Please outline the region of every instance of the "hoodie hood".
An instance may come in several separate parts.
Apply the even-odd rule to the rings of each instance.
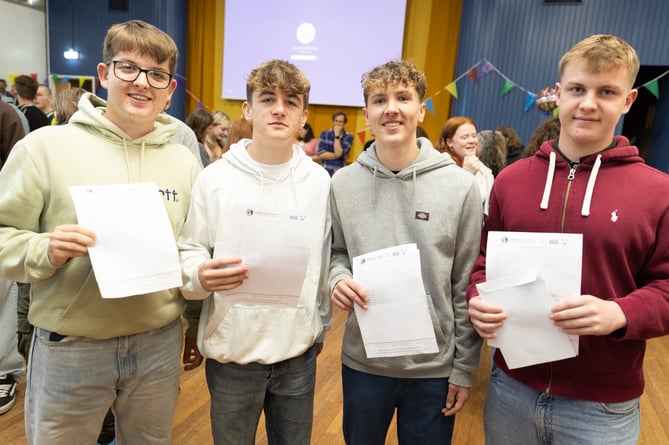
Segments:
[[[162,114],[157,117],[154,130],[138,139],[134,140],[118,127],[103,116],[107,107],[107,102],[91,93],[86,93],[80,99],[78,105],[78,111],[74,113],[69,122],[69,123],[86,128],[89,132],[98,134],[109,141],[123,144],[124,142],[128,145],[142,145],[148,149],[157,148],[170,142],[170,138],[176,134],[178,128],[178,124]]]
[[[255,179],[260,186],[260,193],[262,194],[266,185],[271,184],[279,184],[289,181],[292,186],[295,207],[297,207],[296,184],[306,182],[312,170],[313,166],[311,158],[306,156],[303,150],[297,145],[293,143],[292,150],[292,155],[290,160],[284,164],[274,165],[263,164],[256,161],[248,154],[247,148],[252,143],[251,139],[243,139],[232,145],[228,151],[222,156],[221,160],[230,164],[249,176]]]
[[[140,181],[144,181],[144,161],[146,149],[159,149],[170,142],[170,138],[174,136],[178,129],[178,124],[163,114],[156,118],[153,131],[139,138],[134,140],[116,125],[104,117],[107,102],[91,93],[85,93],[78,102],[78,111],[73,114],[69,123],[83,128],[87,131],[113,144],[118,144],[123,146],[126,162],[126,167],[129,179],[131,175],[131,163],[129,153],[129,149],[140,149]]]
[[[637,147],[631,146],[628,139],[623,136],[614,136],[614,147],[583,157],[577,162],[570,162],[562,155],[555,150],[553,140],[544,142],[537,153],[536,156],[548,162],[548,167],[544,189],[540,206],[543,211],[548,208],[556,167],[570,169],[569,180],[573,180],[577,172],[589,175],[581,211],[581,215],[586,217],[590,215],[590,207],[598,173],[602,163],[628,163],[643,162],[639,155]]]
[[[376,152],[376,143],[373,144],[357,158],[357,162],[372,173],[374,177],[373,202],[376,203],[377,179],[388,179],[393,178],[403,180],[412,180],[415,188],[416,176],[451,164],[455,165],[455,161],[446,153],[441,153],[435,149],[430,141],[426,138],[421,137],[416,140],[420,151],[417,157],[410,165],[395,173],[383,165],[378,159]]]

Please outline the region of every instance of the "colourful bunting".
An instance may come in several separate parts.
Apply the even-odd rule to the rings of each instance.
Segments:
[[[658,81],[659,80],[655,79],[643,85],[646,89],[650,92],[659,100],[660,96],[659,95],[659,86]]]
[[[537,96],[536,94],[529,92],[527,92],[526,97],[524,109],[526,113],[535,103]]]
[[[505,78],[503,85],[501,90],[500,97],[502,97],[509,93],[512,89],[516,87],[516,84],[510,80]]]
[[[488,61],[485,61],[484,65],[481,68],[479,72],[479,77],[481,78],[493,71],[495,71],[495,67]]]
[[[471,68],[466,72],[466,74],[467,76],[471,78],[474,82],[477,82],[478,80],[476,68],[476,66],[475,66]]]
[[[424,102],[428,111],[432,114],[434,115],[434,110],[433,99],[430,97]]]
[[[357,132],[357,135],[363,146],[366,140],[366,129]]]
[[[457,86],[455,81],[453,81],[444,88],[456,99],[458,99],[458,95]]]

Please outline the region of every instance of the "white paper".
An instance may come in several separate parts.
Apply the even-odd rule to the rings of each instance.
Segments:
[[[98,186],[73,186],[69,187],[78,219],[78,224],[91,230],[96,234],[95,245],[88,249],[93,270],[103,298],[119,298],[163,290],[181,286],[182,282],[178,252],[173,231],[161,196],[155,183],[136,183]]]
[[[551,299],[551,305],[567,297],[581,294],[582,246],[582,234],[517,232],[508,232],[490,231],[488,235],[486,259],[486,276],[489,283],[501,279],[517,280],[520,272],[527,272],[538,279],[533,281],[543,281]],[[545,350],[553,349],[564,352],[553,336],[553,322],[546,316],[535,315],[536,319],[529,320],[523,314],[527,315],[535,306],[533,301],[523,305],[521,299],[529,300],[536,297],[533,292],[541,293],[536,286],[526,282],[506,294],[519,304],[511,304],[510,313],[505,309],[508,318],[504,324],[504,333],[511,338],[504,349],[498,332],[498,339],[488,340],[489,345],[500,348],[506,360],[507,356],[515,356],[516,352],[531,347],[533,342],[542,342]],[[565,352],[563,357],[546,360],[537,355],[535,364],[576,356],[578,352],[578,336],[568,336],[562,332],[563,336],[568,337],[571,344],[570,352]],[[533,335],[526,335],[530,327]]]
[[[242,263],[249,267],[249,276],[238,288],[219,293],[231,298],[235,298],[241,303],[264,304],[297,307],[306,275],[314,235],[311,219],[307,214],[292,210],[274,209],[252,205],[244,205],[235,207],[237,226],[237,235],[231,239],[215,242],[214,258],[236,256],[242,257]]]
[[[549,318],[551,307],[555,302],[541,276],[531,271],[492,280],[476,285],[480,296],[486,302],[503,308],[508,317],[502,327],[497,330],[496,346],[500,348],[510,369],[559,360],[576,356],[578,351],[568,335],[562,332]]]
[[[364,287],[369,296],[367,311],[355,305],[355,311],[360,327],[367,358],[410,355],[437,352],[438,348],[430,315],[421,274],[420,257],[416,244],[407,244],[379,250],[353,258],[353,278]]]

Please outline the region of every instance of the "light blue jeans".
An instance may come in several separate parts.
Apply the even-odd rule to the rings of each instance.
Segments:
[[[0,277],[0,377],[4,375],[12,375],[17,383],[23,374],[24,366],[22,357],[19,353],[17,347],[17,287],[16,283]]]
[[[54,339],[50,332],[36,328],[29,365],[25,405],[26,436],[29,445],[53,445],[96,444],[106,412],[111,406],[116,418],[116,445],[168,445],[171,441],[173,416],[179,390],[180,355],[183,332],[180,317],[164,327],[144,333],[104,340],[66,337],[59,341]]]
[[[600,445],[637,445],[640,426],[640,402],[638,398],[620,403],[603,403],[558,397],[537,391],[513,379],[494,365],[488,384],[484,413],[485,433],[485,445],[568,445],[577,444]]]
[[[206,360],[206,376],[211,398],[211,425],[215,445],[253,445],[260,415],[264,409],[267,436],[269,445],[309,445],[312,431],[316,362],[316,349],[312,346],[303,355],[270,365],[254,363],[242,365],[234,363],[221,363],[211,359]]]

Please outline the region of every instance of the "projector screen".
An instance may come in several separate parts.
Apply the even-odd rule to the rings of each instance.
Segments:
[[[222,95],[224,99],[246,99],[246,78],[251,70],[267,60],[280,59],[289,61],[297,66],[304,72],[311,82],[310,103],[315,104],[347,106],[363,106],[363,96],[360,82],[362,74],[374,67],[389,60],[401,58],[406,6],[406,0],[292,0],[281,2],[266,0],[225,0],[225,9]]]

